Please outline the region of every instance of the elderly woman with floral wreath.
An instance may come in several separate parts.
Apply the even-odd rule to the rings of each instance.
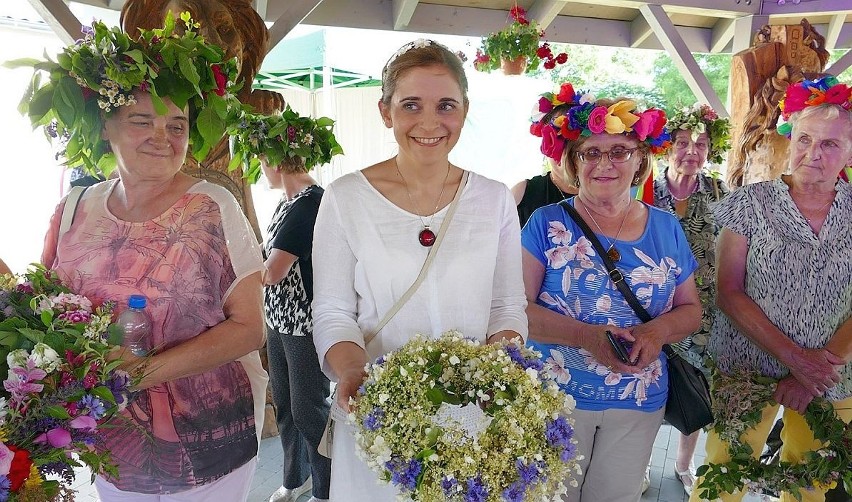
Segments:
[[[122,309],[131,293],[147,296],[152,328],[147,344],[150,354],[140,359],[126,352],[118,355],[141,374],[134,398],[118,420],[104,430],[105,442],[94,447],[109,449],[118,471],[100,472],[95,482],[101,501],[246,501],[256,466],[267,379],[257,351],[264,341],[261,293],[262,256],[254,234],[236,202],[227,190],[180,172],[190,148],[200,160],[224,134],[224,120],[229,110],[239,105],[232,93],[236,61],[224,61],[222,49],[205,43],[194,31],[197,26],[185,12],[181,17],[187,28],[180,36],[170,13],[163,29],[140,31],[138,40],[98,22],[84,40],[65,49],[56,63],[39,63],[51,76],[38,82],[28,113],[36,125],[55,119],[57,132],[70,138],[65,151],[70,165],[98,166],[107,175],[113,164],[120,176],[89,188],[78,200],[68,197],[58,205],[45,240],[42,262],[57,272],[64,284],[98,302],[116,301]],[[47,111],[36,103],[53,103]],[[64,99],[48,99],[58,91]]]
[[[536,209],[522,231],[524,280],[531,344],[557,374],[559,386],[576,400],[575,430],[582,471],[578,486],[568,491],[566,500],[573,502],[637,502],[641,496],[642,482],[656,435],[662,422],[668,390],[667,365],[661,346],[681,340],[698,328],[701,310],[693,276],[697,266],[681,227],[671,214],[633,199],[630,188],[641,185],[651,172],[651,155],[666,147],[665,112],[653,109],[641,111],[628,99],[597,99],[564,83],[557,94],[548,94],[540,120],[534,126],[542,138],[542,150],[552,158],[560,158],[572,183],[579,189],[575,197]],[[653,319],[644,323],[613,281],[624,282]],[[582,229],[584,223],[602,244],[600,255]],[[605,253],[621,274],[609,272],[600,257]],[[614,349],[617,344],[625,346],[624,359],[620,359]]]
[[[323,191],[310,174],[311,170],[330,161],[333,155],[343,153],[332,132],[333,121],[325,116],[317,119],[301,116],[288,106],[281,114],[269,116],[246,113],[228,130],[234,137],[234,159],[246,161],[249,180],[255,180],[258,162],[270,187],[283,193],[268,226],[263,277],[266,321],[268,366],[280,442],[284,451],[282,484],[268,502],[295,502],[303,492],[313,491],[309,502],[328,501],[332,462],[317,451],[329,413],[330,382],[320,369],[313,338],[313,318],[310,304],[313,299],[313,274],[312,245],[315,223]]]
[[[706,163],[720,164],[723,160],[723,153],[730,148],[729,120],[720,118],[709,105],[697,105],[677,111],[665,125],[671,137],[671,145],[666,154],[667,166],[654,180],[654,205],[669,212],[678,218],[698,264],[695,275],[703,310],[702,322],[698,331],[673,346],[690,363],[705,372],[709,382],[710,368],[706,348],[715,311],[715,258],[716,238],[719,232],[710,206],[728,194],[729,190],[721,180],[706,171]],[[674,472],[687,494],[691,493],[695,480],[692,458],[700,433],[698,430],[690,435],[680,435]]]
[[[785,122],[777,129],[791,138],[787,173],[779,179],[747,185],[728,195],[714,210],[718,224],[723,227],[719,237],[717,265],[718,304],[720,311],[713,325],[709,349],[719,372],[713,390],[718,395],[732,394],[728,386],[748,388],[748,376],[755,376],[754,384],[767,389],[767,399],[752,397],[752,407],[738,411],[737,419],[748,427],[738,439],[727,432],[735,423],[718,423],[708,436],[706,462],[710,473],[723,475],[731,469],[719,467],[732,459],[730,449],[736,443],[749,446],[755,458],[759,455],[780,406],[784,406],[781,460],[797,466],[808,451],[826,447],[814,438],[820,433],[805,418],[815,397],[831,402],[839,419],[848,424],[852,418],[852,276],[852,187],[838,176],[852,160],[852,89],[829,76],[815,81],[806,81],[789,87],[780,105]],[[733,482],[749,479],[754,483],[766,478],[770,489],[782,488],[781,501],[794,500],[786,474],[773,478],[762,465],[759,472],[735,472]],[[796,475],[795,483],[806,483],[807,489],[800,492],[802,501],[824,500],[825,488],[838,478],[809,479]],[[701,477],[689,500],[700,501],[706,489]],[[723,501],[742,500],[743,490],[720,494]],[[722,432],[732,443],[722,440]]]

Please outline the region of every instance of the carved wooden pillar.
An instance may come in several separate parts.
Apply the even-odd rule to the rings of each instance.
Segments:
[[[804,18],[800,25],[774,26],[765,26],[757,33],[752,47],[733,56],[731,70],[731,96],[732,150],[728,160],[728,180],[732,187],[779,177],[786,168],[786,163],[788,140],[774,131],[780,112],[777,105],[783,97],[787,86],[823,71],[829,55],[824,48],[824,40]]]
[[[239,78],[245,83],[238,96],[241,102],[251,105],[258,113],[270,114],[284,108],[284,98],[278,93],[260,90],[251,90],[253,80],[268,50],[269,33],[263,20],[252,7],[251,0],[127,0],[121,11],[121,24],[124,31],[131,34],[138,32],[138,28],[152,29],[161,27],[167,11],[172,11],[176,19],[181,12],[188,11],[201,26],[199,32],[208,41],[224,48],[229,57],[237,57],[240,69]],[[227,188],[236,198],[260,241],[261,236],[248,183],[243,178],[241,169],[229,172],[227,168],[231,158],[228,140],[223,139],[201,164],[189,158],[183,169],[187,173]],[[266,414],[263,437],[277,435],[277,429],[271,395],[267,392]],[[268,368],[265,349],[261,351],[264,368]]]

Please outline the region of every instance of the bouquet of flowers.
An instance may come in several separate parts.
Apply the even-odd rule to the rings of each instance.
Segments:
[[[89,299],[72,293],[60,283],[55,274],[38,265],[33,265],[24,277],[0,276],[0,374],[5,377],[0,394],[0,500],[52,500],[61,493],[68,494],[75,475],[72,468],[87,465],[92,471],[92,481],[97,473],[118,474],[107,453],[98,448],[100,427],[127,405],[131,380],[127,373],[118,369],[121,360],[110,361],[106,355],[121,341],[121,332],[111,322],[112,304],[94,307]]]
[[[555,55],[547,42],[540,43],[544,33],[537,22],[526,17],[526,10],[516,5],[511,8],[509,13],[512,20],[507,26],[482,38],[482,46],[477,50],[474,62],[474,69],[487,73],[502,67],[503,60],[512,61],[523,59],[523,68],[522,73],[527,73],[537,70],[541,61],[545,69],[554,69],[557,64],[563,64],[567,62],[569,56],[563,52]]]
[[[747,372],[726,375],[716,372],[713,378],[714,397],[713,406],[715,421],[713,429],[729,446],[730,461],[720,464],[708,464],[697,468],[697,474],[703,478],[696,488],[702,499],[715,500],[725,493],[731,493],[737,490],[748,490],[756,493],[767,492],[788,492],[801,501],[801,491],[813,488],[830,489],[842,481],[848,490],[852,489],[852,427],[839,418],[830,402],[822,397],[815,398],[806,409],[804,417],[816,440],[823,444],[817,450],[806,452],[799,463],[780,461],[765,464],[754,458],[752,447],[742,441],[742,435],[760,423],[764,406],[775,404],[773,396],[777,380]]]
[[[573,438],[572,421],[567,416],[574,407],[573,398],[559,390],[554,380],[555,374],[543,365],[536,352],[509,342],[487,346],[463,337],[457,332],[448,332],[435,341],[418,336],[397,351],[366,366],[367,376],[350,419],[356,423],[356,440],[361,458],[385,480],[398,487],[402,495],[418,501],[456,500],[469,502],[557,500],[567,490],[563,482],[577,483],[569,478],[576,468],[576,442]]]

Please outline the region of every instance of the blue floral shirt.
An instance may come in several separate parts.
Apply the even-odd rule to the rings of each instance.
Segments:
[[[581,230],[559,204],[550,204],[535,211],[522,232],[522,246],[545,266],[545,273],[537,301],[539,305],[589,324],[629,327],[639,325],[641,321],[611,281],[602,262]],[[552,364],[561,388],[575,398],[579,409],[597,411],[614,408],[654,412],[665,404],[667,393],[667,370],[663,353],[654,363],[632,374],[615,373],[599,362],[587,351],[578,347],[540,343],[530,340],[529,345],[542,353],[544,361]],[[651,316],[656,317],[671,310],[676,287],[689,278],[698,266],[677,218],[664,211],[648,206],[649,216],[644,233],[635,241],[617,240],[615,246],[622,258],[616,263],[627,283]],[[603,243],[607,238],[598,235]]]

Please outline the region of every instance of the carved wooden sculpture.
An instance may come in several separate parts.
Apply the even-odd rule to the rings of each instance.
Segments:
[[[268,31],[262,19],[253,8],[250,0],[127,0],[121,12],[121,26],[128,33],[136,33],[138,28],[161,28],[166,12],[171,10],[177,18],[180,12],[189,11],[194,19],[201,24],[200,33],[209,41],[226,49],[228,56],[237,56],[240,66],[239,78],[245,83],[238,96],[241,102],[251,105],[256,112],[269,114],[284,108],[284,99],[279,93],[251,89],[253,80],[268,50]],[[230,157],[229,142],[224,138],[200,165],[193,159],[188,160],[183,168],[187,173],[223,186],[236,197],[260,241],[260,232],[248,183],[242,177],[242,170],[228,172]],[[278,434],[272,397],[267,390],[263,437],[270,437]],[[268,369],[265,350],[261,350],[262,365]]]
[[[258,113],[270,113],[283,109],[283,97],[278,93],[251,89],[253,81],[268,50],[268,31],[262,19],[253,8],[251,0],[127,0],[121,11],[121,27],[128,33],[136,33],[138,28],[161,28],[166,12],[171,10],[177,18],[180,12],[189,11],[194,19],[201,24],[200,33],[209,41],[226,49],[228,56],[237,56],[240,66],[239,78],[245,82],[238,96],[241,102],[251,105]],[[184,168],[185,172],[225,187],[236,197],[259,239],[260,233],[248,184],[242,177],[242,170],[228,172],[230,153],[227,138],[212,151],[201,165],[190,158]]]
[[[753,182],[777,178],[785,171],[788,140],[774,131],[780,112],[778,105],[788,85],[810,78],[823,71],[829,55],[824,47],[826,39],[817,33],[807,20],[803,19],[800,25],[778,26],[764,26],[755,36],[754,46],[733,56],[731,71],[732,150],[728,160],[728,183],[734,187]]]

